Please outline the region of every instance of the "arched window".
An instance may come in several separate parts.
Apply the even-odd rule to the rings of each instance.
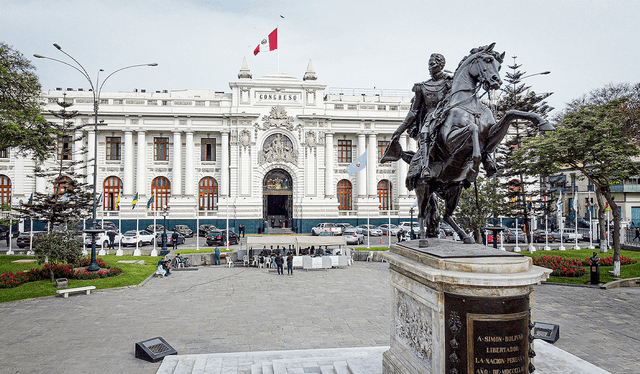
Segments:
[[[110,211],[119,210],[118,202],[118,198],[122,193],[122,183],[121,179],[115,176],[112,176],[105,179],[103,183],[103,209]]]
[[[5,175],[0,175],[0,202],[3,204],[9,204],[9,200],[11,195],[12,190],[12,186],[11,181],[9,177]]]
[[[377,190],[380,205],[379,208],[381,210],[392,210],[392,186],[389,180],[384,179],[386,180],[382,180],[378,183]]]
[[[66,191],[67,189],[72,188],[72,183],[73,183],[72,179],[66,176],[62,176],[62,177],[55,181],[54,184],[54,194],[62,196]]]
[[[199,185],[199,210],[218,210],[218,183],[214,178],[210,177],[205,177],[200,180]]]
[[[338,210],[352,210],[352,185],[349,180],[343,179],[338,182],[337,189],[337,194],[339,205]]]
[[[153,204],[153,210],[163,210],[168,204],[168,200],[170,196],[171,192],[171,188],[170,181],[165,177],[157,177],[152,181],[152,185],[151,192],[155,196]]]

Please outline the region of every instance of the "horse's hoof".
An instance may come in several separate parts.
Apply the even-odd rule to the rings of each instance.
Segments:
[[[466,244],[474,244],[476,243],[474,239],[471,237],[468,236],[463,238],[463,243]]]

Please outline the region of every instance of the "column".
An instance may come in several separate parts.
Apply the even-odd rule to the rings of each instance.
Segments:
[[[362,171],[356,174],[358,198],[362,198],[366,197],[367,191],[366,180],[369,166],[368,164],[364,171]],[[356,158],[363,154],[366,149],[366,141],[365,134],[359,132],[358,137],[357,153]]]
[[[408,192],[405,182],[407,174],[408,168],[408,164],[401,159],[397,161],[397,189],[399,197],[408,197]],[[407,136],[403,134],[399,140],[401,146],[403,150],[407,150]]]
[[[181,145],[181,132],[176,130],[173,134],[173,158],[172,177],[172,181],[171,186],[172,196],[177,196],[182,195],[182,170]]]
[[[368,137],[367,162],[367,172],[368,190],[367,192],[370,197],[375,197],[377,193],[377,185],[376,181],[377,173],[377,141],[376,134],[369,134]]]
[[[221,150],[221,172],[220,195],[223,196],[228,197],[229,191],[229,131],[222,131]]]
[[[87,173],[86,171],[87,179],[87,184],[92,187],[94,183],[94,164],[97,160],[96,148],[95,147],[96,134],[93,129],[88,131],[88,159],[92,161],[87,162]]]
[[[334,183],[334,150],[333,133],[326,133],[325,138],[325,197],[332,197],[335,195],[336,187]]]
[[[146,174],[146,140],[145,131],[141,130],[138,130],[137,135],[137,150],[136,191],[138,193],[142,196],[145,196],[147,191]],[[149,189],[150,192],[150,186]]]
[[[133,153],[134,151],[132,130],[125,130],[124,135],[124,155],[123,153],[124,165],[123,195],[128,196],[133,195],[133,190],[134,182],[133,171],[134,157]]]
[[[189,197],[192,196],[196,196],[196,192],[194,188],[194,174],[195,170],[194,139],[193,132],[186,132],[186,140],[185,171],[185,195]],[[191,120],[188,120],[189,124],[189,129],[191,124]]]

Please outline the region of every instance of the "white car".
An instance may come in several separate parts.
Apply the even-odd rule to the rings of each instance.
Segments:
[[[363,235],[367,236],[371,235],[372,236],[381,236],[382,234],[382,230],[373,225],[368,225],[364,224],[366,225],[361,225],[356,227],[359,233],[363,234]]]
[[[320,223],[311,229],[311,233],[313,236],[317,236],[321,234],[322,233],[328,233],[331,235],[340,235],[342,231],[341,227],[337,226],[333,223]]]
[[[358,233],[357,229],[352,227],[353,228],[348,228],[344,230],[343,235],[347,244],[362,244],[364,241],[364,236],[360,233]]]
[[[581,240],[583,239],[583,235],[578,232],[576,233],[575,229],[564,229],[563,234],[562,232],[563,241],[570,241]]]
[[[108,232],[101,232],[97,234],[96,235],[96,246],[107,247],[109,244],[109,237],[107,233]],[[114,245],[118,245],[117,244],[123,237],[122,233],[116,232],[116,235],[114,241]],[[85,245],[87,246],[91,246],[91,242],[92,240],[91,235],[86,235],[85,238]]]
[[[136,232],[136,230],[130,230],[125,233],[122,239],[122,247],[130,245],[135,247],[138,242],[138,246],[142,246],[146,244],[154,244],[154,237],[153,233],[151,233],[145,230],[141,230]]]
[[[382,235],[387,235],[388,230],[392,236],[397,236],[398,233],[401,229],[397,226],[393,224],[389,225],[390,224],[383,224],[377,227],[382,231]]]
[[[397,226],[407,234],[411,233],[410,232],[412,226],[413,228],[414,235],[418,235],[420,232],[420,227],[418,222],[413,222],[413,224],[410,222],[401,222],[399,226]]]

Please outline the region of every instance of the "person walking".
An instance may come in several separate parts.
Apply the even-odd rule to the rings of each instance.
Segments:
[[[114,249],[114,245],[116,234],[113,230],[111,230],[107,232],[107,235],[109,239],[108,248],[110,249]]]
[[[635,237],[633,241],[637,241],[636,240],[640,241],[640,225],[636,225],[635,230]]]
[[[220,250],[217,246],[214,251],[214,264],[216,265],[220,265]]]
[[[176,250],[177,248],[177,244],[179,236],[179,234],[175,231],[174,231],[171,236],[172,240],[173,250]]]
[[[283,275],[283,265],[284,261],[282,257],[278,254],[275,258],[276,265],[277,267],[278,275]]]
[[[288,273],[288,275],[293,275],[293,256],[292,252],[289,252],[287,258],[286,258]]]

